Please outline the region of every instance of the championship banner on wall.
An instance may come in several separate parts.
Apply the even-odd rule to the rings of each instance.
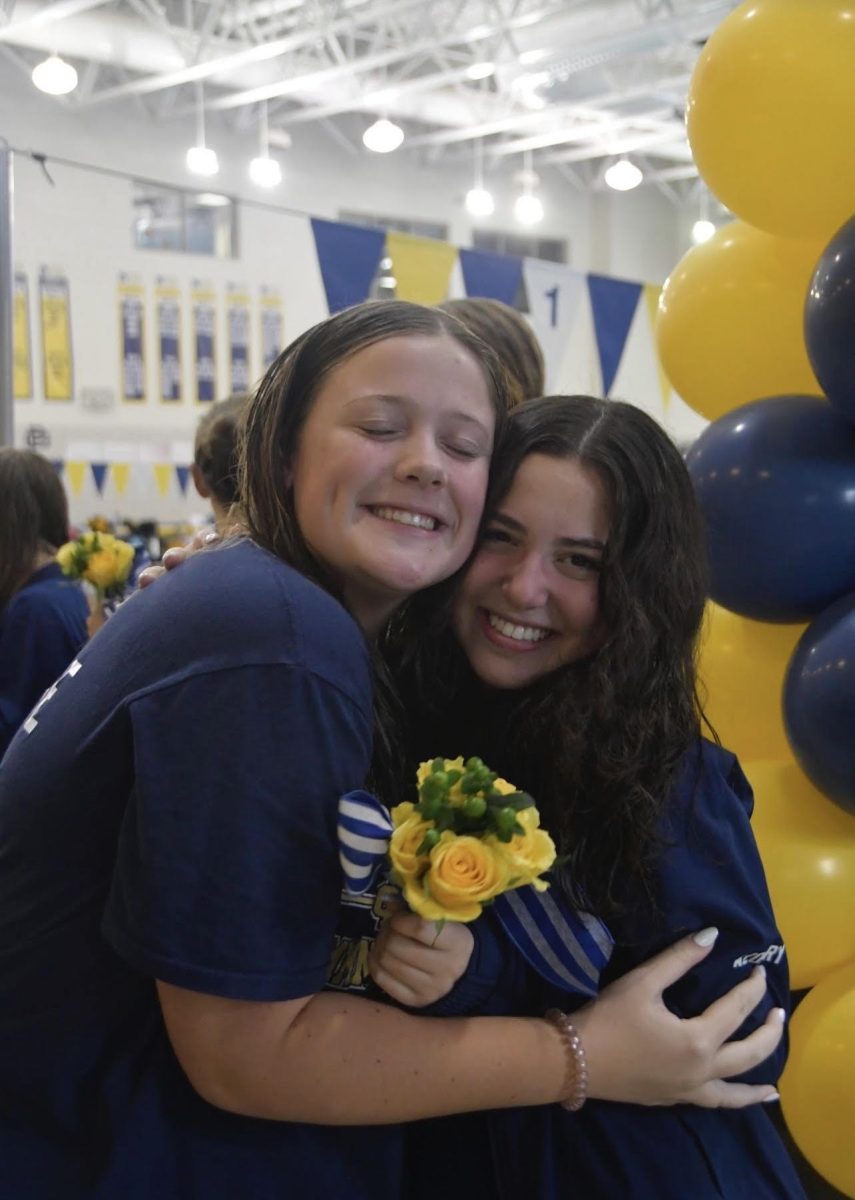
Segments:
[[[284,348],[284,326],[282,298],[278,290],[262,285],[260,297],[260,307],[262,366],[264,372],[274,362]]]
[[[22,272],[14,272],[14,314],[13,337],[14,377],[13,396],[17,399],[32,399],[32,367],[27,276]]]
[[[229,394],[244,392],[249,389],[251,380],[250,353],[250,298],[246,289],[230,283],[227,289],[227,330],[229,350]]]
[[[191,294],[194,354],[195,395],[197,403],[209,403],[215,400],[217,387],[216,382],[216,294],[211,285],[194,279]]]
[[[145,402],[145,360],[144,356],[145,304],[144,289],[138,276],[121,273],[118,284],[121,397],[126,402]]]
[[[182,402],[181,323],[181,296],[177,281],[158,275],[155,290],[155,301],[157,332],[159,393],[161,402],[166,403]]]
[[[44,384],[44,398],[51,401],[71,401],[73,397],[73,368],[70,317],[70,300],[68,279],[59,271],[48,268],[42,268],[39,275],[39,288]]]

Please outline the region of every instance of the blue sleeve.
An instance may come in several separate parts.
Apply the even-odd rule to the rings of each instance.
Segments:
[[[721,931],[713,949],[700,965],[665,993],[670,1009],[684,1016],[696,1016],[751,972],[756,962],[766,967],[768,986],[765,996],[734,1037],[741,1038],[763,1023],[771,1007],[789,1008],[789,979],[784,946],[774,918],[763,869],[750,824],[754,795],[735,757],[705,741],[694,762],[689,762],[674,797],[667,835],[669,841],[659,871],[660,884],[659,899],[664,919],[654,934],[633,939],[632,962],[624,963],[624,970],[650,957],[683,935],[713,925]],[[774,1082],[782,1072],[786,1057],[786,1037],[770,1059],[739,1078],[747,1082]]]
[[[183,988],[220,996],[264,1001],[312,995],[324,985],[338,916],[342,881],[337,852],[336,819],[338,797],[362,783],[370,758],[371,720],[369,696],[363,706],[328,682],[300,666],[277,663],[213,671],[146,695],[130,704],[135,775],[121,832],[112,889],[104,919],[104,932],[117,951],[138,971]]]
[[[0,758],[5,751],[18,728],[46,690],[64,671],[85,641],[85,618],[76,621],[59,614],[24,591],[16,595],[9,604],[0,629]]]

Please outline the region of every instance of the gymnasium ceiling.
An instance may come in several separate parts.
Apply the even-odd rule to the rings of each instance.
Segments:
[[[555,170],[579,189],[600,188],[604,169],[620,155],[628,154],[645,170],[645,182],[680,200],[698,184],[685,137],[683,112],[688,82],[701,45],[737,3],[711,0],[55,0],[0,0],[0,63],[4,72],[18,68],[23,88],[35,63],[55,51],[77,67],[81,83],[70,96],[56,99],[82,113],[103,106],[128,106],[152,122],[193,122],[200,83],[209,124],[220,118],[242,133],[258,127],[263,100],[267,103],[271,147],[283,147],[307,135],[360,148],[363,129],[378,116],[388,116],[402,126],[407,137],[397,157],[465,164],[482,152],[486,170],[509,157],[521,167]]]

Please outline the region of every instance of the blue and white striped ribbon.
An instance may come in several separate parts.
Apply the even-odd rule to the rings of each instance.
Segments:
[[[338,826],[339,856],[345,879],[345,890],[354,895],[360,895],[369,890],[377,872],[384,863],[390,837],[394,827],[387,808],[371,794],[365,791],[359,790],[342,795],[338,805]]]
[[[562,990],[576,994],[594,996],[598,995],[600,974],[607,964],[612,952],[614,940],[603,922],[591,914],[571,908],[554,889],[542,893],[527,885],[504,893],[493,902],[493,911],[508,936],[529,964],[547,981]]]
[[[508,936],[532,968],[551,984],[567,992],[589,996],[598,994],[600,974],[608,962],[613,948],[613,939],[604,923],[590,914],[574,910],[553,890],[541,893],[529,885],[506,892],[494,901],[493,911]],[[393,826],[387,808],[371,794],[361,790],[348,793],[340,798],[338,812],[339,855],[345,879],[345,888],[350,894],[361,895],[370,889],[379,870],[383,867]]]

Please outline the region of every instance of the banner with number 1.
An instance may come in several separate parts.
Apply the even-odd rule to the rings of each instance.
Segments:
[[[571,353],[571,335],[579,315],[581,302],[585,294],[585,276],[563,264],[527,258],[523,262],[523,274],[528,300],[530,321],[543,349],[545,362],[547,392],[567,386],[563,383],[565,358]],[[584,385],[581,377],[575,385],[581,389]]]

